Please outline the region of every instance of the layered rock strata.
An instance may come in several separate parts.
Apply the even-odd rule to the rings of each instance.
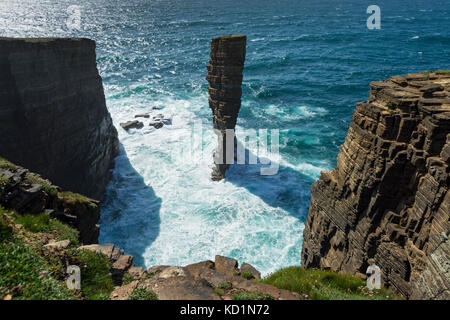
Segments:
[[[448,238],[450,230],[450,202],[449,179],[450,155],[450,71],[444,71],[418,73],[392,77],[388,80],[371,82],[369,102],[357,103],[345,142],[341,147],[337,160],[337,167],[330,172],[322,172],[320,179],[312,185],[309,214],[303,236],[302,265],[309,268],[313,267],[348,273],[365,273],[371,257],[381,269],[383,283],[407,297],[425,299],[450,299],[450,248]]]
[[[229,151],[234,151],[234,131],[241,103],[243,71],[246,51],[246,36],[242,35],[229,35],[213,38],[211,42],[210,59],[210,63],[207,67],[208,73],[206,77],[209,83],[209,105],[213,114],[213,126],[218,138],[218,146],[214,154],[214,159],[215,167],[212,174],[212,180],[222,180],[231,161],[227,159],[227,144]],[[235,160],[232,155],[230,160]]]
[[[20,39],[0,38],[0,155],[31,170],[47,177],[63,188],[99,199],[107,183],[113,159],[118,154],[118,141],[117,134],[106,106],[102,83],[96,65],[95,42],[88,39]]]

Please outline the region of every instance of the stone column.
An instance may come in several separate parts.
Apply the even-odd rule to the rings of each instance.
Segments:
[[[230,146],[234,146],[234,131],[241,103],[241,97],[242,91],[241,86],[243,77],[242,72],[243,72],[246,50],[246,36],[242,35],[228,35],[217,37],[212,39],[211,43],[210,58],[210,63],[207,67],[208,71],[206,78],[209,83],[209,105],[212,110],[213,116],[213,126],[218,138],[218,146],[214,154],[214,159],[215,167],[212,173],[212,179],[216,181],[222,180],[230,163],[229,159],[234,159],[234,147],[230,148]],[[229,154],[227,159],[227,149]],[[228,143],[229,148],[226,147]]]

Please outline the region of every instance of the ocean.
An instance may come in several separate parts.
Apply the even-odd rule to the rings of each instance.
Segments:
[[[339,147],[344,141],[356,101],[367,101],[370,82],[405,73],[437,69],[450,69],[450,4],[449,0],[417,1],[309,0],[290,1],[244,0],[213,1],[199,0],[178,1],[162,0],[80,0],[76,1],[30,0],[1,0],[0,5],[0,36],[19,37],[89,37],[97,42],[97,63],[104,85],[107,105],[119,134],[121,149],[101,206],[101,242],[112,242],[135,257],[135,264],[148,267],[155,265],[184,265],[224,255],[252,264],[265,275],[282,267],[300,264],[302,233],[308,210],[311,186],[323,170],[331,170],[335,165]],[[247,35],[247,53],[244,72],[242,104],[237,125],[237,134],[259,129],[280,130],[279,172],[275,175],[261,176],[257,165],[231,165],[225,180],[216,183],[210,180],[212,156],[216,143],[208,101],[206,70],[209,58],[210,39],[218,35],[239,33]],[[145,111],[172,117],[172,124],[154,131],[147,125],[141,130],[125,131],[118,125]],[[369,30],[366,25],[368,5],[377,4],[381,10],[381,29]],[[80,26],[67,23],[77,9],[80,14]],[[194,140],[200,126],[202,134]]]

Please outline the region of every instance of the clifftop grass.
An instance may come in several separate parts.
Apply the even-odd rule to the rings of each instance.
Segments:
[[[313,269],[305,269],[301,267],[289,267],[280,270],[270,275],[260,282],[272,285],[279,288],[299,293],[306,299],[317,300],[396,300],[401,298],[384,287],[383,289],[370,291],[366,286],[365,281],[355,276],[349,275],[339,274],[335,272]]]
[[[0,207],[0,300],[6,297],[19,300],[68,300],[77,299],[100,300],[108,299],[113,287],[113,283],[110,271],[111,266],[107,257],[100,253],[76,249],[78,245],[78,231],[59,221],[51,219],[46,213],[35,215],[23,215]],[[65,282],[67,276],[66,271],[66,260],[81,267],[81,292],[76,292],[68,289]],[[57,241],[69,239],[71,243],[67,249],[55,255],[45,253],[43,245],[49,238]]]

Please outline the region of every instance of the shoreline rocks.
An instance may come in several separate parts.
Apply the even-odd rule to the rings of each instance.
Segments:
[[[146,270],[142,268],[128,265],[126,269],[120,269],[122,279],[126,273],[134,276],[134,280],[127,284],[120,284],[114,288],[110,296],[110,300],[127,300],[135,288],[144,288],[155,292],[159,300],[232,300],[233,295],[240,293],[252,293],[265,294],[276,300],[303,300],[300,294],[281,289],[239,276],[238,262],[234,259],[216,255],[215,262],[207,260],[182,267],[176,266],[154,266]],[[261,274],[249,264],[243,263],[241,269],[245,268],[249,265],[256,274]],[[117,260],[111,260],[114,266],[121,259],[126,259],[122,257]],[[88,250],[96,250],[92,246]],[[130,257],[125,260],[130,261]]]

